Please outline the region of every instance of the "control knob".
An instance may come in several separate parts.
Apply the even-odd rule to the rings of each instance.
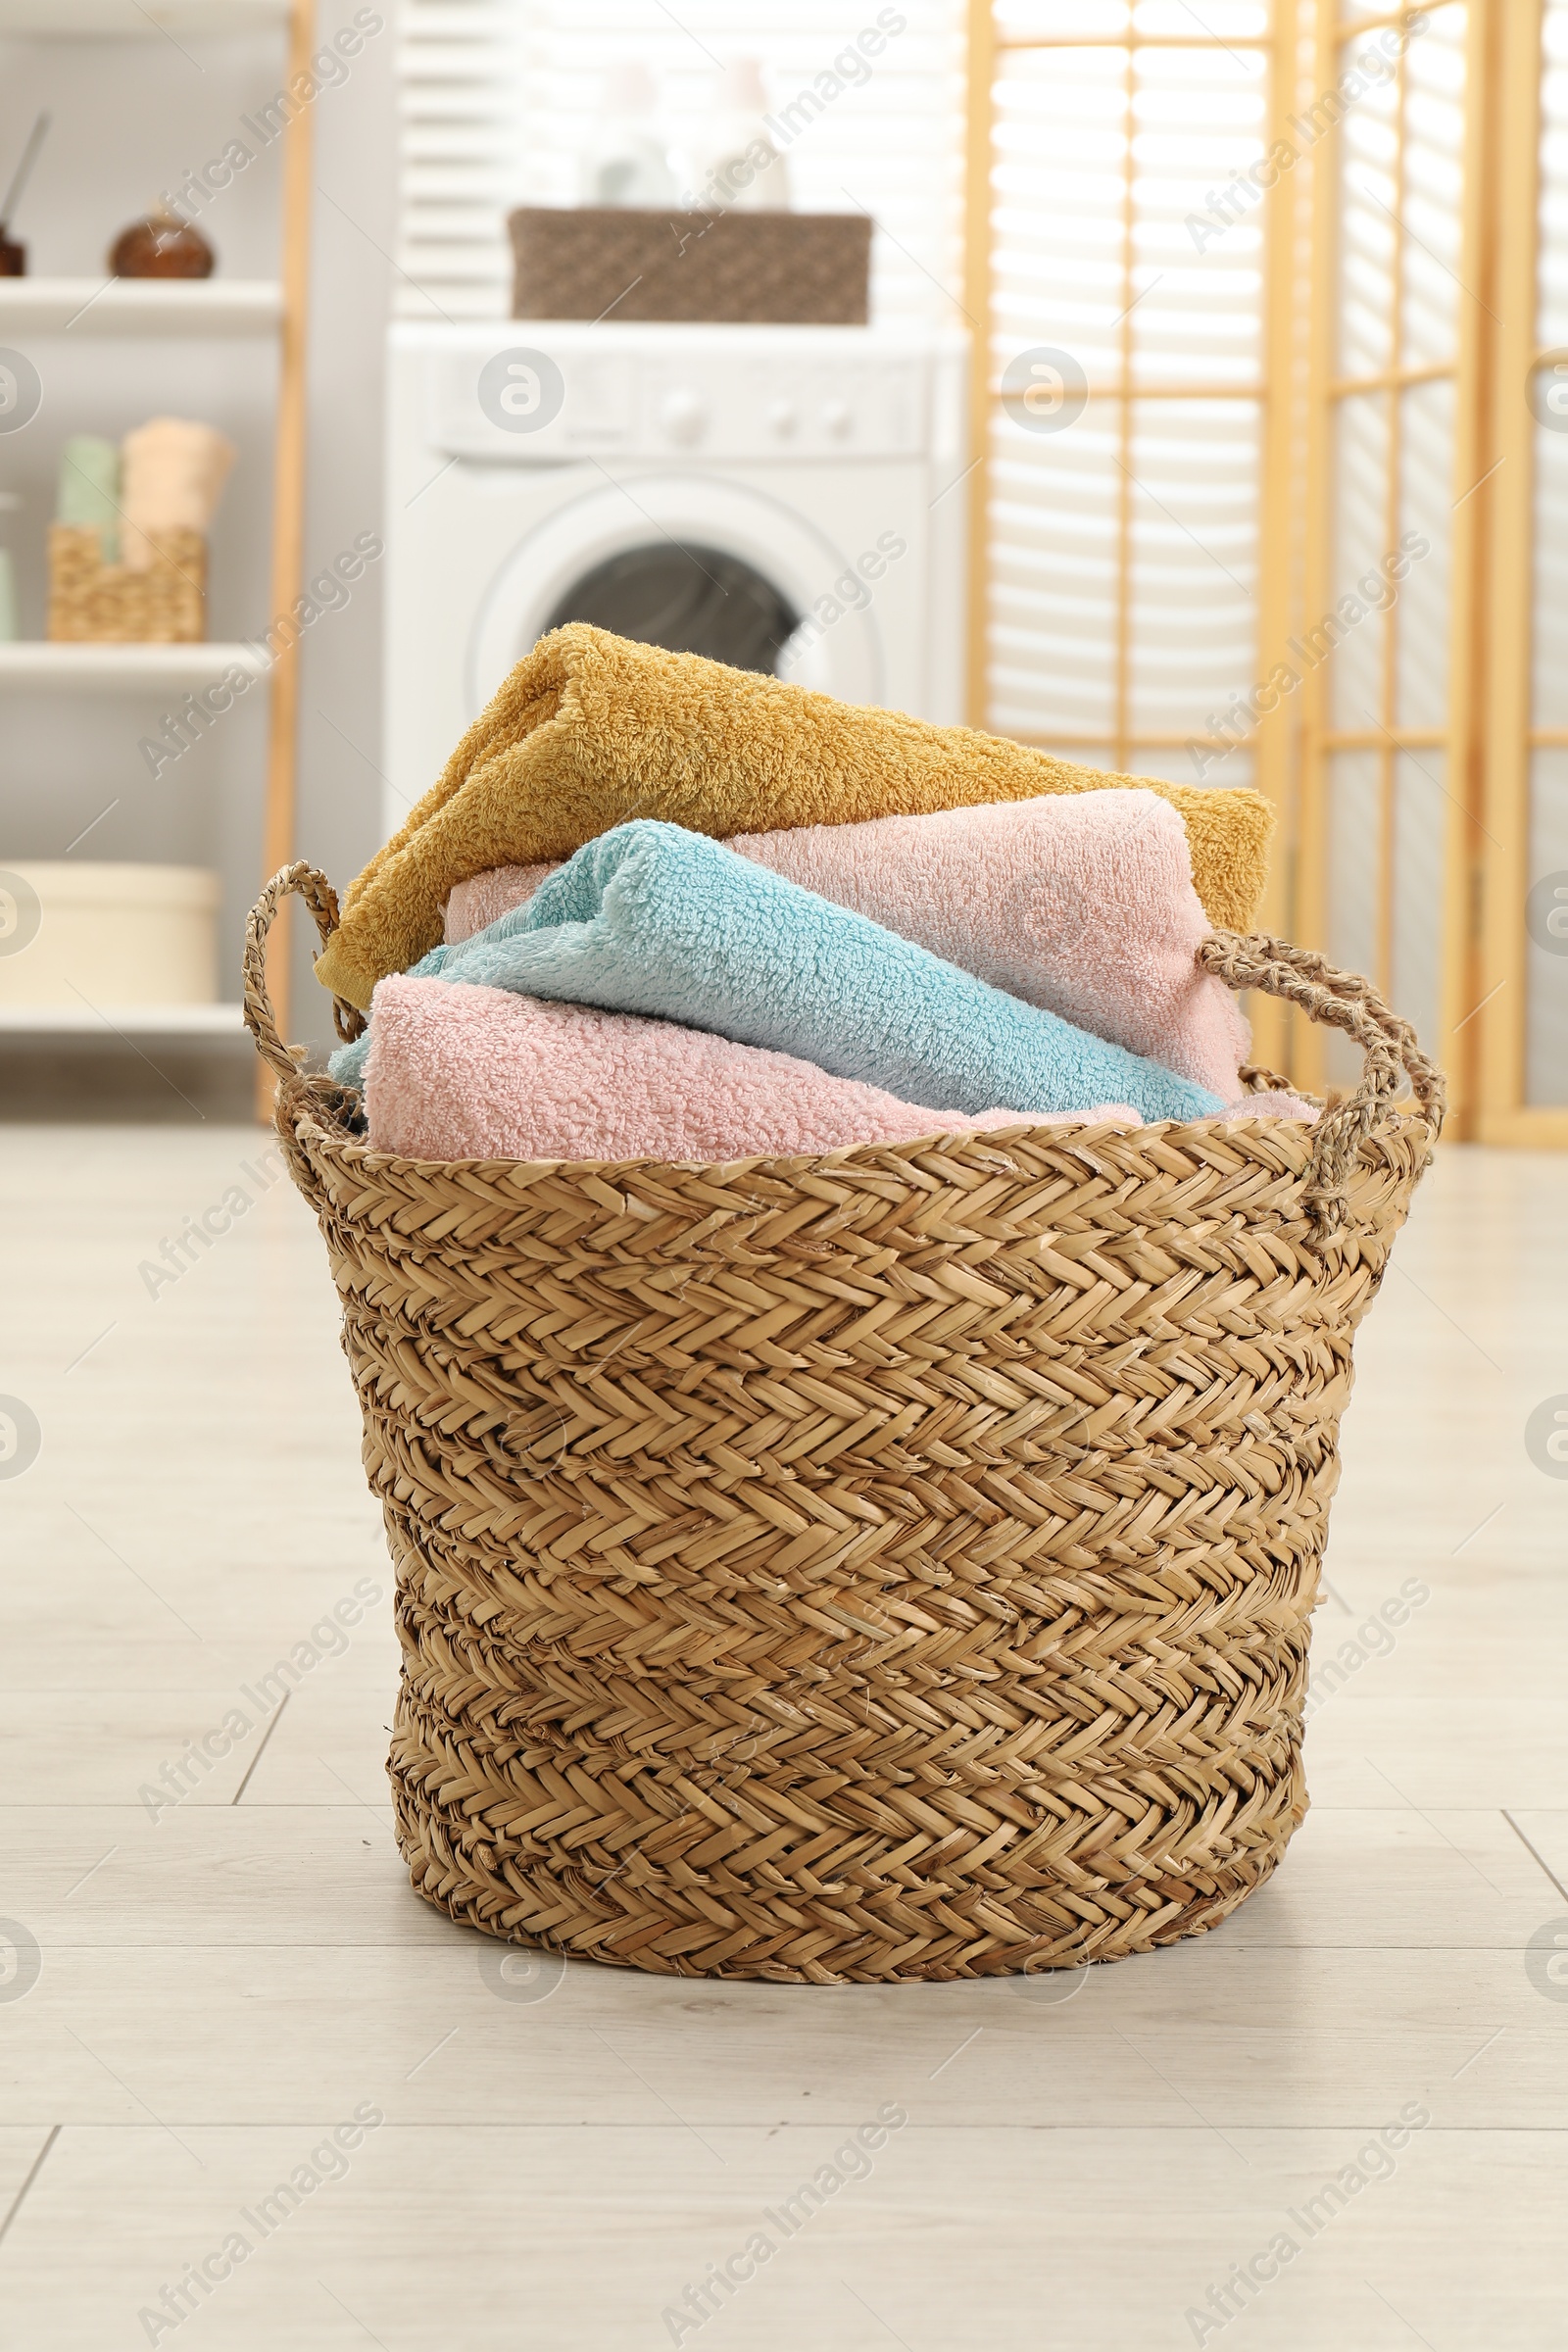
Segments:
[[[660,418],[665,432],[672,440],[689,445],[701,439],[708,422],[708,413],[704,404],[697,394],[688,388],[678,387],[666,393],[660,410]]]

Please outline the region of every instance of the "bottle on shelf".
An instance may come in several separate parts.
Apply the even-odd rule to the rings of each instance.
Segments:
[[[718,106],[708,122],[694,155],[686,203],[702,210],[788,210],[791,202],[788,167],[766,124],[766,100],[759,59],[740,56],[724,68]]]
[[[0,544],[0,644],[14,643],[19,635],[19,626],[15,569],[10,548]],[[0,493],[0,514],[15,512],[21,505],[20,497],[13,493]]]
[[[657,116],[657,91],[649,68],[639,61],[628,61],[614,67],[606,77],[605,110],[600,129],[584,156],[582,202],[590,206],[658,207],[676,203],[679,191]]]

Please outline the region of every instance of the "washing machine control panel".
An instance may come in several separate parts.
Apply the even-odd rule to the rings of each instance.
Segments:
[[[479,349],[429,353],[424,362],[428,434],[432,448],[445,456],[499,462],[558,464],[578,457],[690,455],[718,460],[915,456],[929,447],[927,368],[919,354],[876,349],[871,335],[840,345],[836,330],[821,330],[823,349],[803,352],[799,332],[785,345],[770,349],[767,329],[724,329],[727,346],[706,329],[643,330],[649,341],[628,349],[581,327],[569,333],[523,319]]]

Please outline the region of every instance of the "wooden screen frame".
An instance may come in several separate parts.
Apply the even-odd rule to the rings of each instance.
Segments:
[[[1543,0],[1467,0],[1457,335],[1452,368],[1388,369],[1391,521],[1398,489],[1398,384],[1449,375],[1454,385],[1447,714],[1441,728],[1401,726],[1392,701],[1393,629],[1388,632],[1379,753],[1385,849],[1390,850],[1397,753],[1440,749],[1445,759],[1439,1028],[1429,1047],[1450,1073],[1450,1137],[1501,1144],[1568,1148],[1568,1106],[1529,1106],[1525,1099],[1532,751],[1568,744],[1568,729],[1536,728],[1531,705],[1535,533],[1534,421],[1523,389],[1545,355],[1537,346]],[[1295,632],[1333,604],[1334,413],[1355,387],[1337,378],[1341,132],[1334,126],[1265,195],[1261,363],[1256,677],[1265,680]],[[993,0],[969,0],[966,308],[973,332],[969,670],[971,721],[985,726],[990,555],[990,430],[998,396],[990,348],[993,306],[992,199],[998,58],[1005,49],[1079,46],[1126,50],[1159,38],[1001,39]],[[1263,926],[1321,949],[1328,943],[1329,791],[1332,757],[1364,732],[1330,727],[1331,656],[1249,736],[1257,786],[1274,802],[1279,821]],[[1269,52],[1269,139],[1339,80],[1347,44],[1430,12],[1415,4],[1387,5],[1350,19],[1338,0],[1276,0],[1270,32],[1247,44]],[[1272,1003],[1252,1004],[1257,1055],[1317,1090],[1326,1083],[1323,1034]],[[1385,855],[1379,919],[1385,966],[1393,934],[1394,862]],[[1123,688],[1117,737],[1134,766],[1145,740],[1126,730]],[[1126,631],[1126,486],[1124,477],[1119,624]]]
[[[1275,0],[1269,31],[1237,44],[1208,35],[1001,36],[996,24],[996,0],[969,0],[964,308],[971,327],[969,710],[972,725],[986,727],[990,580],[991,428],[1001,394],[993,369],[991,344],[994,287],[992,203],[998,64],[1004,53],[1089,47],[1125,53],[1129,83],[1139,48],[1247,48],[1263,54],[1267,70],[1267,147],[1282,136],[1296,101],[1301,0]],[[1259,380],[1251,386],[1221,386],[1224,397],[1254,403],[1259,416],[1256,678],[1265,681],[1283,657],[1291,627],[1292,547],[1297,532],[1293,489],[1293,376],[1300,336],[1294,292],[1296,239],[1307,173],[1299,169],[1283,174],[1261,200],[1264,288],[1259,322]],[[1092,396],[1118,402],[1123,461],[1118,505],[1117,678],[1114,743],[1063,733],[1039,740],[1068,757],[1087,749],[1114,751],[1117,764],[1135,767],[1140,750],[1184,748],[1187,735],[1143,735],[1128,726],[1132,483],[1125,464],[1135,400],[1168,397],[1213,398],[1214,386],[1133,386],[1129,363],[1131,326],[1123,317],[1120,385],[1092,388]],[[1258,920],[1265,930],[1288,931],[1291,919],[1294,750],[1291,710],[1282,703],[1243,740],[1252,754],[1254,782],[1276,807],[1278,829],[1267,896]],[[1289,1015],[1276,1000],[1250,1003],[1256,1057],[1272,1064],[1284,1054]],[[1130,146],[1124,168],[1122,272],[1131,271],[1133,167]]]
[[[1335,417],[1342,400],[1384,394],[1390,418],[1386,542],[1395,545],[1399,480],[1402,393],[1416,383],[1451,379],[1454,385],[1447,717],[1438,729],[1402,725],[1394,707],[1395,627],[1385,631],[1382,717],[1374,729],[1335,729],[1330,720],[1333,655],[1303,679],[1300,717],[1300,855],[1296,918],[1302,943],[1326,949],[1329,937],[1328,867],[1331,767],[1336,752],[1371,751],[1379,758],[1381,859],[1377,985],[1389,993],[1396,879],[1393,840],[1396,763],[1402,751],[1442,750],[1446,772],[1441,919],[1439,1038],[1425,1042],[1450,1073],[1450,1135],[1469,1132],[1470,1064],[1461,1040],[1476,1011],[1474,935],[1478,900],[1479,674],[1477,562],[1486,512],[1484,384],[1487,352],[1475,322],[1487,306],[1483,281],[1489,258],[1487,103],[1494,24],[1493,0],[1462,0],[1466,8],[1466,92],[1459,278],[1462,284],[1451,366],[1408,368],[1399,363],[1365,377],[1338,374],[1338,300],[1341,130],[1337,124],[1320,141],[1313,196],[1309,455],[1305,490],[1306,533],[1304,611],[1315,617],[1334,604]],[[1337,85],[1348,45],[1385,27],[1405,27],[1430,10],[1408,5],[1353,19],[1342,17],[1335,0],[1318,0],[1313,79],[1318,91]],[[1324,1034],[1298,1023],[1291,1069],[1301,1084],[1318,1091],[1326,1084]],[[1397,323],[1401,309],[1403,234],[1396,241],[1392,300]],[[1399,172],[1402,186],[1406,56],[1398,59]]]
[[[1494,193],[1496,311],[1490,397],[1494,480],[1488,485],[1487,597],[1490,636],[1485,710],[1484,862],[1477,979],[1478,1011],[1471,1050],[1476,1137],[1485,1144],[1568,1149],[1568,1105],[1536,1106],[1525,1102],[1529,949],[1523,906],[1530,884],[1531,775],[1533,751],[1568,744],[1568,730],[1534,726],[1533,690],[1536,514],[1535,423],[1524,389],[1545,354],[1539,346],[1539,228],[1542,58],[1544,12],[1541,0],[1505,0],[1495,35],[1493,120],[1498,130]]]

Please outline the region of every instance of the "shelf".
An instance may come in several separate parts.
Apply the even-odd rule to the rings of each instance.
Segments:
[[[78,338],[185,335],[221,338],[276,334],[283,316],[283,292],[277,281],[215,278],[196,280],[124,279],[97,277],[31,277],[0,279],[0,333],[75,334]]]
[[[92,690],[160,693],[170,687],[188,688],[210,683],[231,667],[240,667],[256,679],[265,675],[269,666],[265,654],[244,643],[156,644],[104,644],[23,641],[0,643],[0,687],[11,685],[42,691]]]
[[[309,437],[307,365],[312,285],[312,110],[278,106],[273,112],[290,118],[268,147],[281,180],[277,250],[256,257],[269,277],[220,275],[199,281],[113,277],[102,246],[77,251],[78,274],[0,280],[0,346],[29,352],[51,385],[50,400],[84,397],[82,367],[64,358],[73,344],[95,357],[90,379],[104,379],[105,343],[168,384],[157,405],[178,405],[196,351],[228,341],[233,349],[219,372],[227,380],[243,352],[247,393],[273,411],[269,579],[278,584],[271,609],[285,609],[305,582],[305,463]],[[234,753],[249,766],[263,737],[258,864],[263,878],[291,861],[297,833],[300,650],[297,640],[276,650],[240,644],[159,646],[0,643],[0,705],[47,710],[65,726],[74,702],[125,697],[127,723],[137,710],[197,714],[185,692],[214,686],[207,709],[229,702],[219,681],[231,668],[255,681],[239,699],[259,716],[240,725]],[[104,43],[103,59],[132,62],[121,41],[137,41],[136,59],[176,106],[190,98],[206,45],[230,35],[253,44],[224,51],[231,63],[250,55],[258,75],[252,104],[280,87],[308,91],[318,14],[311,0],[0,0],[0,89],[9,89],[19,63],[45,75],[42,95],[66,106],[88,42]],[[152,1007],[114,1016],[154,1034],[215,1037],[240,1034],[235,1009]],[[0,1032],[48,1040],[92,1034],[63,1008],[0,1011]],[[272,999],[287,1034],[289,958],[273,958]],[[181,159],[156,138],[148,149],[163,175]],[[131,108],[144,144],[151,135],[146,106]],[[230,620],[268,625],[261,610]],[[230,885],[235,844],[223,856]]]
[[[153,38],[181,32],[194,36],[220,36],[254,32],[287,23],[290,0],[150,0],[144,9],[133,0],[0,0],[0,33],[48,38],[107,37]]]
[[[244,1034],[242,1007],[236,1003],[138,1006],[38,1005],[0,1004],[0,1038],[27,1034],[85,1035],[107,1040],[117,1032],[124,1036],[170,1035],[230,1037]]]

